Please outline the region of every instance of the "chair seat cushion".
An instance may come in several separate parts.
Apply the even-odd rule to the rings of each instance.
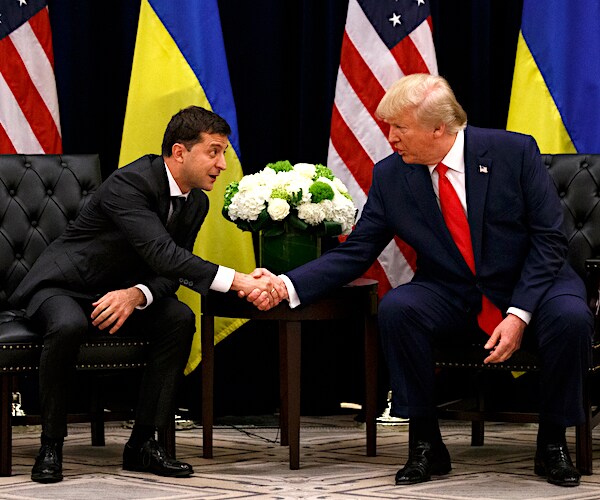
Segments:
[[[39,361],[42,348],[42,338],[33,328],[31,323],[20,310],[9,310],[0,312],[0,372],[16,373],[36,370],[39,365]],[[76,364],[78,369],[125,369],[145,366],[146,350],[149,343],[143,338],[108,335],[90,335],[82,339],[82,343]]]

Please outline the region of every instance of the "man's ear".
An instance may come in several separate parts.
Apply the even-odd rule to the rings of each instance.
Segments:
[[[445,135],[446,133],[446,124],[444,123],[440,123],[439,125],[434,128],[433,134],[436,139],[441,137]]]
[[[187,151],[185,146],[183,144],[179,143],[174,143],[171,150],[172,156],[175,160],[179,162],[183,162],[183,157],[184,151]]]

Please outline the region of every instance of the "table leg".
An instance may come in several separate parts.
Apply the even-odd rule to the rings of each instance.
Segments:
[[[301,323],[298,321],[285,322],[280,328],[280,336],[286,336],[285,342],[280,342],[280,346],[285,345],[286,351],[279,354],[284,356],[287,360],[287,414],[288,428],[287,432],[289,441],[289,453],[290,469],[295,470],[299,469],[299,448],[300,426],[300,396],[301,354]]]
[[[367,456],[376,456],[376,432],[378,377],[378,346],[376,316],[366,316],[365,321],[364,339],[365,353],[365,413],[366,435],[367,448],[366,453]]]
[[[280,397],[280,415],[279,419],[281,436],[280,442],[281,446],[289,446],[289,415],[288,410],[289,406],[288,395],[288,382],[289,378],[288,371],[288,358],[287,354],[288,348],[288,339],[285,321],[279,321],[279,353]]]
[[[214,316],[201,315],[201,347],[202,359],[201,363],[202,377],[202,416],[203,438],[203,458],[213,458],[213,452],[214,398],[213,394],[214,388]]]

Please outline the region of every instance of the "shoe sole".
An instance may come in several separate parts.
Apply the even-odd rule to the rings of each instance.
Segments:
[[[167,477],[188,478],[194,473],[192,469],[192,471],[188,473],[187,472],[183,473],[175,473],[171,474],[167,473],[162,473],[143,468],[127,467],[124,466],[122,470],[136,472],[141,472],[154,474],[163,477]]]
[[[54,483],[59,482],[63,480],[63,475],[57,476],[36,475],[32,475],[31,478],[32,481],[40,483]]]

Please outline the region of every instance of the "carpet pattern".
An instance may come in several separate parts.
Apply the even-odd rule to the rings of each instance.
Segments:
[[[61,483],[44,485],[31,482],[29,476],[39,445],[39,428],[15,428],[13,439],[13,476],[0,478],[0,499],[73,499],[152,500],[261,498],[268,499],[387,499],[458,500],[527,499],[579,500],[600,498],[600,440],[594,443],[594,465],[598,475],[583,476],[581,487],[562,488],[551,485],[533,474],[536,427],[528,424],[487,424],[485,447],[470,447],[469,424],[442,422],[442,432],[452,458],[453,469],[450,474],[419,485],[398,487],[394,485],[394,474],[407,458],[407,426],[378,426],[378,457],[366,457],[364,427],[354,422],[352,415],[330,417],[302,417],[300,470],[290,471],[288,463],[288,448],[279,445],[279,429],[263,422],[220,425],[215,428],[214,459],[201,458],[201,427],[177,432],[177,457],[194,465],[195,474],[189,479],[168,479],[146,474],[122,471],[121,454],[130,431],[122,426],[107,424],[106,447],[91,447],[88,425],[71,425],[64,449],[64,479]],[[574,435],[571,431],[568,436],[572,453]]]

